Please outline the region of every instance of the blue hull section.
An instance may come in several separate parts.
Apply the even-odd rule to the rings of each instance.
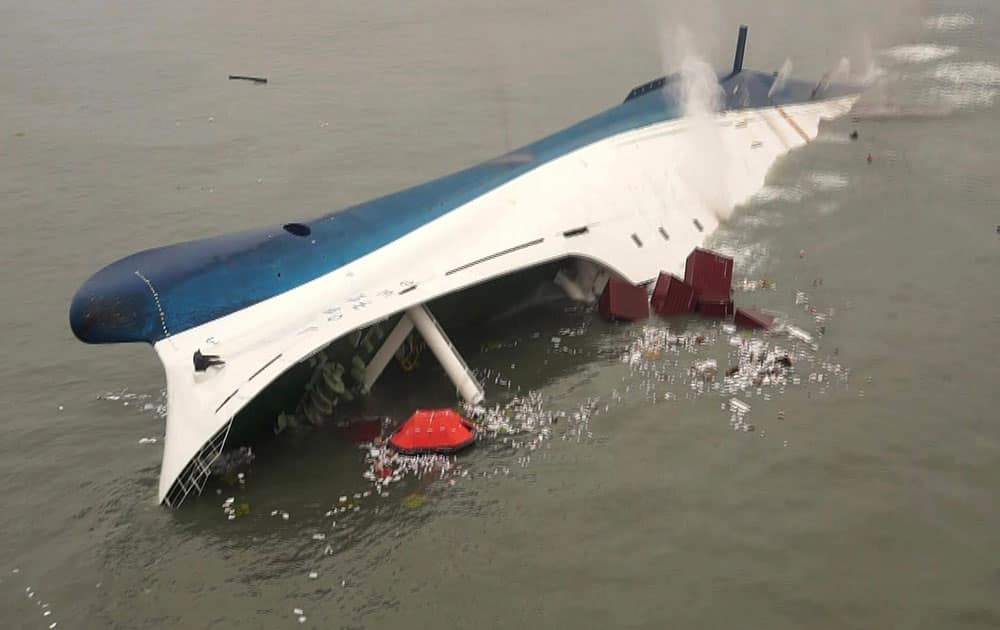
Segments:
[[[143,251],[110,264],[85,282],[74,297],[70,309],[71,329],[80,340],[91,343],[155,342],[268,299],[331,272],[390,243],[462,205],[547,162],[595,142],[628,131],[677,118],[681,108],[671,91],[674,81],[669,77],[636,88],[625,102],[570,127],[503,156],[414,187],[300,223],[266,227]],[[815,85],[790,80],[779,93],[767,98],[775,75],[744,71],[719,81],[725,95],[724,109],[737,109],[799,103],[815,98],[830,98],[850,92],[846,87],[825,87],[818,94]]]

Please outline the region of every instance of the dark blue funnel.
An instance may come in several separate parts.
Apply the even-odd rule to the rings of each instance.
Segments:
[[[738,39],[733,68],[733,75],[734,75],[742,71],[748,28],[746,25],[740,25]]]

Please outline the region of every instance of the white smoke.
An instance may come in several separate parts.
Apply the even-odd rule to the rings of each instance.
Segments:
[[[831,74],[828,81],[832,84],[842,83],[850,81],[851,75],[851,65],[850,60],[846,57],[842,57],[839,62],[837,67]]]
[[[779,92],[785,85],[792,72],[792,63],[790,59],[786,59],[779,71],[768,93],[768,98],[771,99],[775,93]]]
[[[728,218],[734,209],[729,182],[729,157],[719,128],[718,114],[724,96],[713,67],[697,52],[690,34],[684,27],[677,27],[675,36],[671,40],[670,50],[672,59],[679,61],[674,70],[678,77],[667,92],[668,97],[677,102],[688,125],[687,131],[679,137],[681,148],[680,154],[672,157],[678,176],[677,180],[692,201],[701,204],[721,220]],[[671,66],[665,59],[665,70]]]
[[[870,37],[866,36],[863,37],[861,49],[861,66],[863,69],[856,78],[861,84],[869,87],[875,85],[877,81],[885,77],[885,70],[878,65],[875,54],[873,50]]]

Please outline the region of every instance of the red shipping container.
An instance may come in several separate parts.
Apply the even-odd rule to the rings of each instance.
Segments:
[[[697,297],[713,300],[722,300],[729,299],[731,295],[731,286],[733,271],[733,259],[702,248],[696,248],[687,256],[684,281],[693,288]]]
[[[764,329],[769,329],[775,319],[754,309],[736,309],[735,314],[734,323],[738,326],[749,328]]]
[[[599,300],[599,311],[601,316],[608,321],[622,320],[631,321],[645,319],[649,317],[649,307],[648,298],[645,288],[633,285],[619,278],[610,278]]]
[[[662,271],[658,277],[653,293],[651,304],[655,312],[660,315],[673,315],[694,312],[696,305],[696,300],[693,288],[674,275]]]
[[[699,299],[698,304],[698,310],[701,315],[707,317],[713,317],[728,318],[734,314],[734,303],[731,299],[711,300],[713,299],[703,300]]]

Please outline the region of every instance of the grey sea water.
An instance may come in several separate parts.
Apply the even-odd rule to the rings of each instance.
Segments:
[[[749,0],[709,3],[487,2],[339,3],[317,2],[0,3],[0,214],[2,361],[0,368],[0,628],[508,627],[1000,628],[999,281],[1000,5],[990,0],[806,3],[789,0]],[[772,279],[773,289],[737,293],[738,301],[780,311],[817,338],[795,369],[800,382],[741,393],[755,431],[735,430],[725,394],[688,379],[688,364],[714,355],[725,365],[728,335],[707,321],[682,325],[712,346],[664,358],[641,342],[632,367],[621,359],[654,330],[604,324],[590,312],[540,309],[490,331],[469,362],[489,375],[490,401],[505,405],[516,390],[537,392],[546,411],[567,414],[546,440],[494,441],[459,459],[467,477],[407,479],[385,497],[352,498],[367,489],[361,455],[328,432],[282,436],[259,453],[242,486],[218,482],[174,512],[154,503],[161,445],[139,443],[163,435],[161,366],[147,347],[87,347],[71,337],[66,314],[74,289],[102,265],[142,248],[314,215],[446,173],[533,140],[620,101],[629,90],[679,63],[678,25],[713,67],[727,68],[738,24],[750,24],[747,67],[775,70],[791,58],[796,76],[817,78],[847,57],[852,71],[879,77],[857,108],[870,116],[826,124],[817,142],[780,160],[761,195],[736,211],[710,244],[736,257],[738,281]],[[450,403],[438,374],[422,373],[392,392],[376,392],[370,407],[404,413],[415,405]],[[250,513],[230,521],[220,505],[231,495]],[[230,73],[268,76],[266,87],[226,80]],[[344,495],[360,509],[325,517]],[[123,390],[134,397],[98,399]]]

